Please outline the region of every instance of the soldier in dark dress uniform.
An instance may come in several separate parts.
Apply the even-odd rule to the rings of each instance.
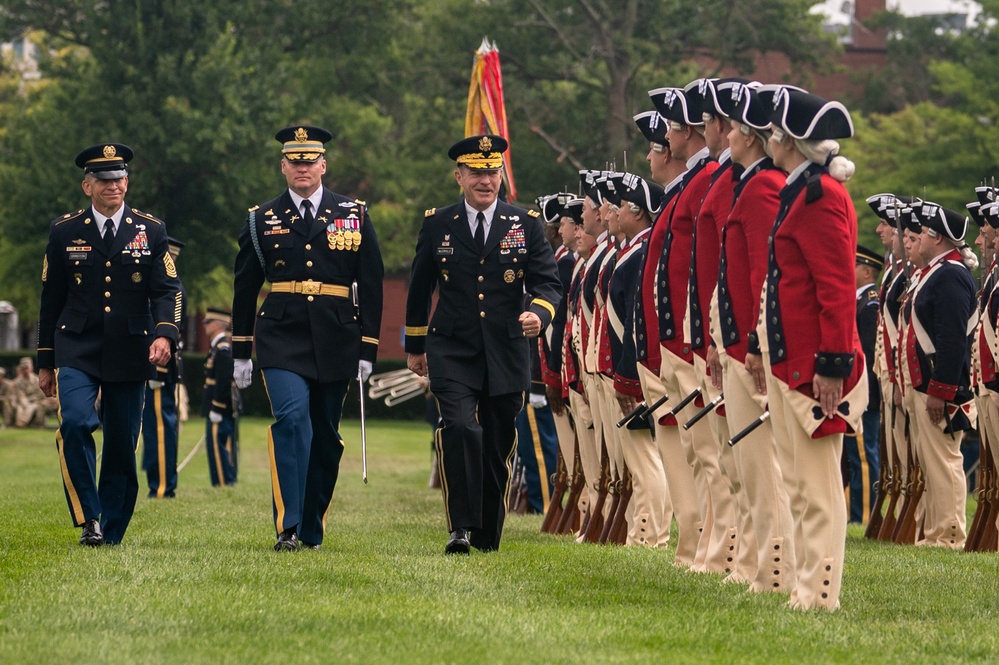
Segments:
[[[421,376],[429,375],[442,420],[436,439],[449,534],[445,552],[467,554],[472,546],[484,551],[498,550],[502,533],[510,473],[509,463],[515,448],[515,421],[530,383],[528,347],[550,322],[560,301],[561,288],[552,251],[537,214],[498,200],[506,139],[485,135],[463,139],[450,148],[448,156],[456,161],[455,179],[464,192],[461,200],[445,208],[427,210],[416,247],[407,302],[405,343],[409,368]],[[438,289],[438,303],[430,320],[432,294]],[[529,295],[529,306],[524,310],[524,292]]]
[[[231,326],[231,315],[225,310],[208,308],[203,321],[211,346],[204,368],[205,382],[202,397],[201,414],[206,420],[205,438],[211,484],[215,486],[235,484],[237,480],[235,428],[236,405],[233,398],[233,365],[230,330]]]
[[[155,367],[157,378],[148,380],[145,395],[142,430],[143,438],[143,454],[142,465],[147,474],[148,498],[174,498],[177,485],[177,448],[180,422],[178,416],[178,388],[182,375],[181,351],[183,347],[183,337],[186,326],[186,293],[182,305],[178,345],[175,353],[166,367]],[[185,243],[168,237],[168,246],[171,257],[175,262]],[[183,285],[180,292],[184,293]]]
[[[879,449],[880,409],[880,386],[877,376],[873,370],[873,364],[876,357],[875,346],[878,331],[879,295],[876,285],[877,278],[884,264],[884,260],[880,253],[858,244],[856,254],[856,270],[857,302],[856,317],[858,334],[867,364],[869,401],[862,418],[863,428],[863,442],[862,449],[856,436],[844,436],[844,455],[846,462],[849,503],[849,521],[853,523],[865,523],[869,518],[880,468]]]
[[[367,380],[376,357],[381,318],[383,265],[375,231],[365,203],[323,188],[321,178],[326,171],[325,144],[332,134],[318,127],[300,126],[281,129],[275,138],[283,144],[281,167],[289,188],[277,198],[250,209],[247,221],[239,236],[239,251],[236,259],[233,309],[234,378],[239,389],[250,385],[252,370],[251,355],[254,339],[275,422],[269,429],[274,524],[278,535],[275,550],[295,550],[301,544],[317,549],[323,541],[326,517],[336,482],[344,445],[337,430],[349,379]],[[271,291],[258,311],[255,303],[264,280],[271,282]]]
[[[47,396],[58,395],[60,420],[57,442],[65,494],[74,525],[82,528],[81,545],[120,544],[132,515],[138,490],[135,454],[141,422],[145,382],[155,376],[150,364],[166,366],[177,344],[183,298],[174,263],[169,253],[166,227],[162,221],[128,206],[124,201],[128,185],[127,164],[134,152],[126,145],[109,143],[88,147],[77,156],[76,165],[84,169],[83,191],[91,200],[91,206],[53,220],[43,265],[37,353],[40,386]],[[96,453],[93,431],[103,424],[103,456],[99,481],[95,479]],[[100,414],[94,407],[100,393]]]

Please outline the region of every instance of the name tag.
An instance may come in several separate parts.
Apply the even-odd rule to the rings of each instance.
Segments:
[[[439,247],[435,249],[438,256],[445,255],[453,255],[454,248],[450,247]]]

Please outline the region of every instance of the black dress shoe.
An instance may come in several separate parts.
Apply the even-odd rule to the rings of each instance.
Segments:
[[[299,538],[293,528],[286,530],[279,535],[273,549],[278,552],[285,551],[296,551],[299,547]]]
[[[92,519],[85,522],[79,542],[80,544],[94,547],[101,546],[104,542],[103,533],[98,519]]]
[[[449,541],[446,545],[445,550],[445,555],[461,554],[468,555],[470,551],[470,544],[467,530],[463,529],[457,529],[451,532]]]

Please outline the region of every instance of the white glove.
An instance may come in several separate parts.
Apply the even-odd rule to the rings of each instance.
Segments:
[[[365,360],[360,360],[358,368],[358,381],[362,384],[366,382],[372,373],[373,369],[373,363]]]
[[[153,390],[162,389],[164,382],[157,380],[148,380],[147,383],[148,387]]]
[[[548,403],[545,395],[531,393],[529,396],[529,403],[532,408],[536,409],[540,409],[546,407]]]
[[[248,359],[234,359],[233,378],[238,388],[243,389],[249,387],[252,381],[252,375],[253,367],[252,360]]]
[[[211,410],[209,413],[209,419],[211,423],[216,424],[220,424],[223,419],[223,415],[215,410]]]

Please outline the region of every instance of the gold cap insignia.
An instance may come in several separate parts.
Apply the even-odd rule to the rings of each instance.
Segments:
[[[112,158],[116,156],[116,150],[114,146],[110,145],[106,145],[103,149],[103,156],[106,158]]]
[[[491,139],[487,136],[483,136],[479,141],[478,146],[480,151],[484,153],[491,152],[492,147],[492,143]]]
[[[295,141],[300,142],[306,142],[308,139],[308,133],[306,129],[300,127],[295,131],[294,136]]]

